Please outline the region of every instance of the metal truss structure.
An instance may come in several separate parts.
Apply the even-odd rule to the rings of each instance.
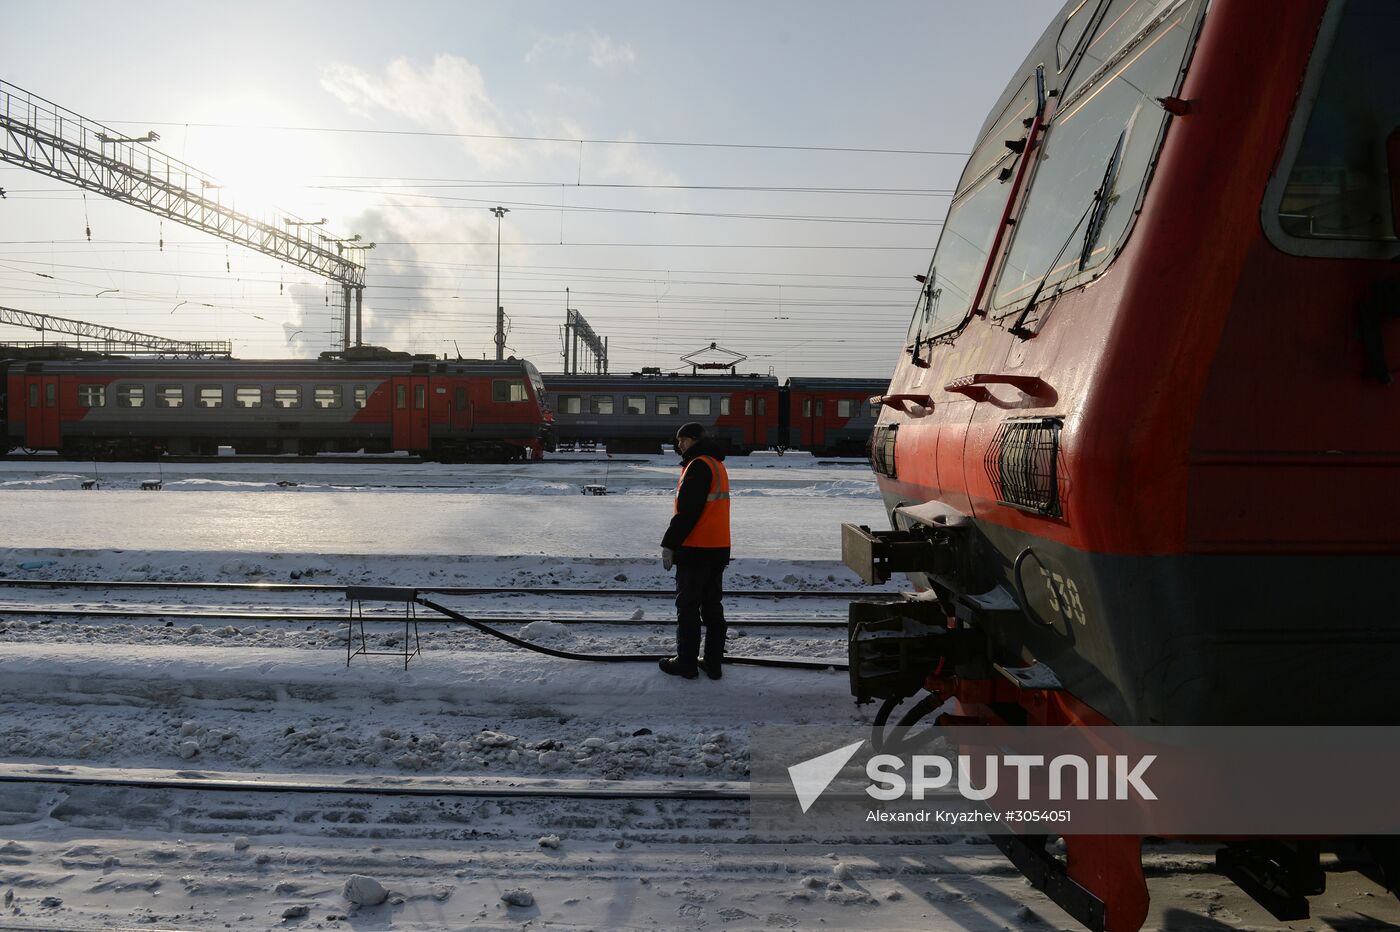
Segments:
[[[566,309],[566,322],[564,326],[564,345],[563,354],[565,361],[565,374],[578,374],[581,366],[585,372],[604,374],[608,373],[608,342],[606,337],[599,337],[580,313],[573,309]],[[581,363],[581,349],[587,356],[587,361]]]
[[[0,323],[31,328],[44,333],[49,332],[67,334],[79,338],[75,348],[110,353],[137,354],[151,354],[192,357],[231,356],[231,341],[187,341],[171,339],[154,335],[6,307],[0,307]],[[42,343],[3,341],[3,346],[29,348],[51,344]],[[82,337],[92,341],[85,346],[81,342]]]
[[[0,159],[147,211],[254,250],[322,276],[343,286],[345,313],[342,325],[344,347],[351,346],[349,307],[355,307],[355,345],[362,343],[362,308],[365,270],[362,262],[364,250],[374,245],[360,243],[359,237],[337,238],[315,229],[323,221],[307,221],[280,212],[259,219],[221,202],[221,185],[204,172],[170,158],[147,144],[160,138],[152,132],[132,139],[6,82],[0,80]]]

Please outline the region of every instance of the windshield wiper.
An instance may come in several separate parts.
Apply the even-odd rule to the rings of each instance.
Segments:
[[[1050,276],[1057,267],[1067,248],[1082,224],[1088,219],[1089,225],[1082,242],[1078,269],[1082,271],[1101,231],[1107,211],[1107,193],[1116,179],[1121,153],[1127,130],[1125,129],[1119,136],[1113,152],[1106,167],[1101,183],[1088,207],[1071,229],[1012,326],[1008,332],[1024,339],[1032,338],[1036,334],[1024,327],[1025,321],[1041,295]]]

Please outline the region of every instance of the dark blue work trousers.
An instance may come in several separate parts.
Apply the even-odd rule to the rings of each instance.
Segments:
[[[701,645],[701,625],[704,624],[704,655],[708,663],[718,663],[723,656],[727,628],[722,605],[723,590],[722,583],[724,563],[701,563],[676,564],[677,656],[682,664],[692,667],[696,664]]]

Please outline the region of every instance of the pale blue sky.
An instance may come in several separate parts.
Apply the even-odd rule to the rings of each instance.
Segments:
[[[489,350],[495,282],[495,220],[484,208],[504,203],[502,300],[513,322],[508,344],[547,371],[556,369],[565,294],[613,344],[614,371],[679,364],[677,357],[712,340],[751,356],[750,369],[791,374],[888,375],[916,296],[912,274],[925,269],[948,201],[944,195],[712,190],[715,186],[943,190],[952,186],[964,160],[955,156],[492,140],[381,134],[385,130],[648,141],[966,151],[987,110],[1055,10],[1059,0],[995,0],[927,3],[347,3],[141,4],[10,2],[2,79],[125,132],[159,131],[158,148],[305,217],[330,216],[330,229],[380,242],[368,256],[366,341],[425,352]],[[331,345],[323,285],[308,274],[96,196],[82,197],[43,177],[1,165],[0,304],[191,338],[231,337],[244,358],[308,354]],[[329,127],[377,132],[333,133],[267,127]],[[846,219],[836,222],[759,219],[751,215]]]

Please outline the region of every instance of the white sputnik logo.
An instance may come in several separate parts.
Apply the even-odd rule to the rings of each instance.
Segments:
[[[841,770],[864,744],[862,740],[788,767],[789,775],[803,813],[807,812],[827,788]]]

